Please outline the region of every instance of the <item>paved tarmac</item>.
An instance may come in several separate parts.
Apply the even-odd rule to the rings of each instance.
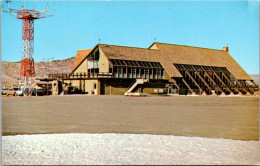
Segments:
[[[117,133],[140,134],[170,135],[181,136],[192,136],[212,138],[223,138],[239,140],[259,140],[259,97],[229,97],[207,96],[156,96],[140,97],[110,96],[78,95],[74,96],[53,96],[31,97],[2,97],[2,135],[30,134],[70,133]]]

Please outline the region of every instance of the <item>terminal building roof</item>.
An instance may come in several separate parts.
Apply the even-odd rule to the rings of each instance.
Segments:
[[[102,44],[97,44],[93,49],[81,50],[78,51],[73,68],[73,71],[86,59],[91,52],[97,48],[110,60],[112,59],[141,61],[158,62],[161,64],[170,77],[182,77],[182,76],[174,65],[175,64],[179,64],[200,65],[207,66],[226,67],[237,79],[242,80],[253,80],[243,69],[232,57],[229,53],[227,46],[220,50],[205,48],[195,47],[180,45],[161,43],[155,42],[148,48],[142,48],[121,46]]]

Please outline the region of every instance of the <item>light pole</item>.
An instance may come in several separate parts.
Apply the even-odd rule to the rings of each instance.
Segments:
[[[43,60],[46,60],[47,64],[46,63],[47,68],[46,66],[47,70],[47,75],[49,79],[49,63],[51,59],[52,61],[53,57],[50,58],[43,58]],[[49,88],[49,84],[47,84],[47,96],[48,94]]]
[[[49,63],[51,59],[52,61],[53,57],[50,58],[43,58],[44,62],[46,59],[47,65],[46,63],[47,68],[46,66],[47,70],[47,75],[49,78],[49,69],[48,71],[49,67]]]

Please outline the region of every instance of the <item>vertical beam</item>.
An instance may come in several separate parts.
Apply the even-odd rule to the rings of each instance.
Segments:
[[[94,78],[95,71],[94,64],[95,54],[94,52],[94,57],[92,58],[93,66],[93,76]]]
[[[169,94],[169,88],[170,84],[167,84],[167,94]]]
[[[114,65],[112,65],[112,79],[114,76]]]
[[[83,79],[83,90],[85,94],[85,79]]]
[[[117,70],[116,77],[119,78],[119,67],[116,67]]]
[[[81,80],[79,78],[79,88],[81,91]],[[63,81],[62,84],[63,86]]]
[[[128,78],[128,67],[126,67],[126,78]]]

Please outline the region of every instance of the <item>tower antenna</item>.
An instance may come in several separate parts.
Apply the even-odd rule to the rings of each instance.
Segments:
[[[24,95],[32,95],[33,87],[34,82],[35,84],[35,74],[34,59],[33,55],[34,51],[34,20],[51,16],[55,15],[54,14],[54,8],[53,10],[53,14],[49,15],[47,14],[48,10],[49,9],[47,9],[43,11],[37,11],[35,10],[36,4],[34,4],[34,8],[32,9],[26,9],[25,6],[25,2],[24,0],[24,5],[22,10],[10,8],[10,4],[11,0],[6,0],[6,1],[8,8],[7,10],[2,9],[2,11],[8,14],[13,17],[16,17],[17,19],[21,19],[23,23],[22,35],[23,45],[23,52],[20,71],[19,87],[23,92]]]

